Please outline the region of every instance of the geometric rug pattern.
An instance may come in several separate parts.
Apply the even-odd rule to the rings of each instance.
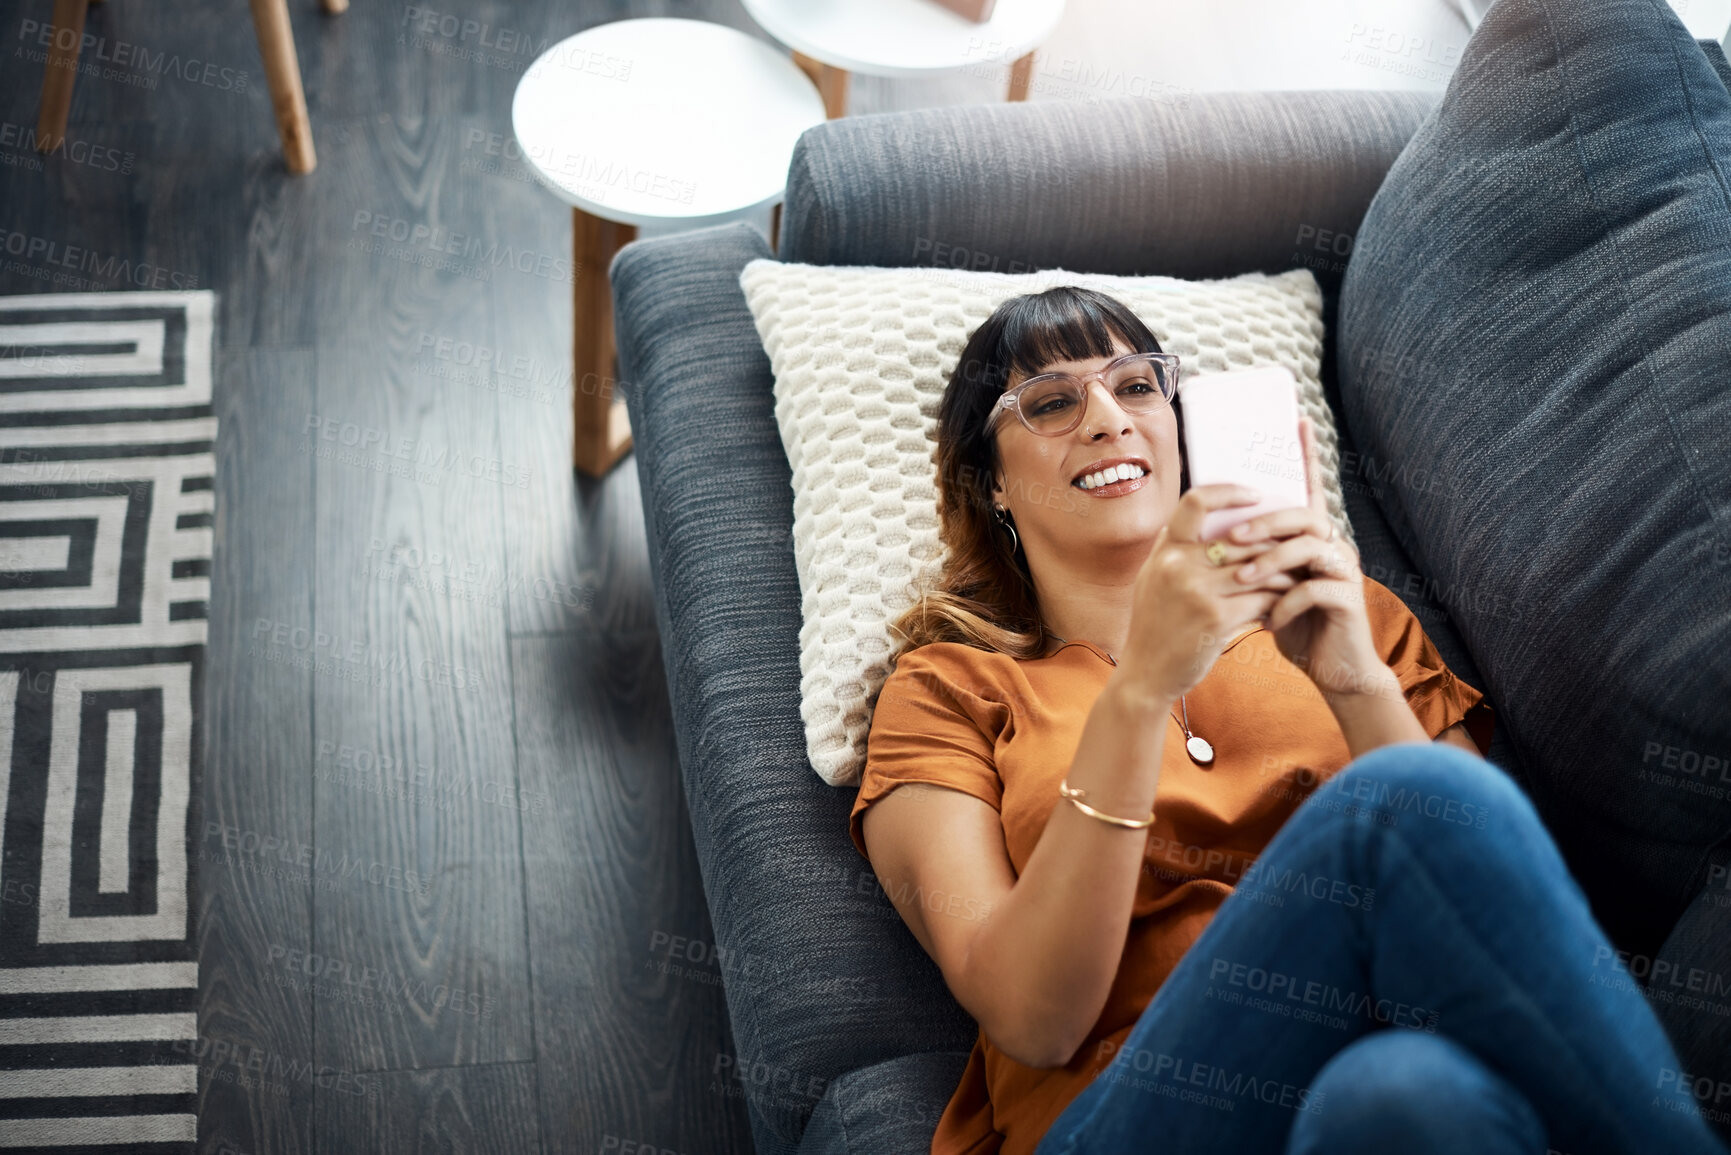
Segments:
[[[192,1152],[196,1138],[197,983],[190,822],[202,748],[202,700],[213,527],[216,420],[211,406],[214,294],[197,291],[42,295],[0,298],[0,1150]]]

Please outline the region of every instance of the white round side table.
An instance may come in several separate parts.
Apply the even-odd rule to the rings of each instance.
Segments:
[[[614,397],[615,352],[608,267],[617,251],[636,237],[639,226],[665,231],[716,224],[762,214],[781,201],[793,148],[801,133],[825,120],[821,98],[809,78],[782,53],[751,36],[717,24],[676,18],[644,18],[599,25],[554,44],[531,64],[514,91],[512,127],[531,171],[573,209],[574,348],[574,465],[589,476],[602,476],[630,449],[631,437],[623,402]]]
[[[888,77],[919,77],[970,66],[1011,61],[1009,100],[1025,100],[1032,80],[1035,49],[1049,36],[1063,14],[1064,0],[997,0],[990,19],[978,24],[929,0],[742,0],[748,13],[765,31],[792,50],[794,58],[820,88],[829,117],[845,115],[849,73]]]

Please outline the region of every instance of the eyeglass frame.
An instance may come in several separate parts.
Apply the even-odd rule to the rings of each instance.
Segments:
[[[1182,359],[1176,354],[1161,352],[1135,352],[1115,358],[1099,370],[1085,375],[1058,372],[1039,374],[1006,391],[994,402],[985,424],[984,435],[989,438],[995,434],[1004,410],[1013,410],[1025,429],[1037,436],[1065,436],[1079,427],[1085,415],[1090,392],[1088,385],[1098,378],[1104,386],[1106,378],[1119,366],[1128,361],[1142,359],[1168,366],[1169,372],[1169,390],[1162,390],[1167,406],[1172,405],[1177,395]],[[1034,428],[1020,408],[1020,396],[1032,386],[1045,382],[1064,379],[1077,381],[1081,384],[1082,400],[1075,423],[1063,430],[1044,434]]]

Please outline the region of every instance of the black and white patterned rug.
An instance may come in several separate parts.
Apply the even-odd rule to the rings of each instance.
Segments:
[[[0,1149],[192,1151],[196,1136],[196,963],[189,827],[202,743],[202,697],[213,528],[216,421],[211,404],[214,294],[201,291],[41,295],[0,298]]]

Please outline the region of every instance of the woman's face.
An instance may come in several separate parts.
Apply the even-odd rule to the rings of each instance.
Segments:
[[[1148,545],[1171,515],[1181,495],[1177,418],[1170,404],[1134,416],[1120,406],[1101,378],[1087,381],[1088,398],[1080,424],[1061,436],[1037,436],[1012,413],[1000,420],[995,433],[1000,464],[992,499],[1008,509],[1028,558],[1065,556],[1080,551]],[[1047,364],[1041,372],[1066,372],[1085,378],[1102,370],[1113,357]],[[1099,474],[1109,466],[1140,467],[1144,475],[1099,486]],[[1134,351],[1119,342],[1114,357]],[[1007,389],[1028,378],[1013,374]]]

